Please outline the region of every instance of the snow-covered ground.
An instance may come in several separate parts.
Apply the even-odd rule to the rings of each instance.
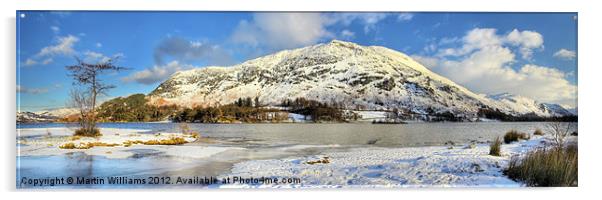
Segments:
[[[218,145],[210,143],[195,143],[188,145],[141,145],[106,147],[95,147],[88,149],[60,149],[60,145],[71,142],[87,142],[122,143],[128,140],[159,140],[174,137],[183,137],[190,143],[197,139],[179,133],[165,133],[157,134],[143,133],[148,130],[101,128],[103,136],[98,138],[83,138],[73,141],[71,135],[73,130],[66,128],[31,128],[33,129],[18,129],[18,156],[41,156],[60,155],[75,152],[115,159],[132,157],[137,149],[143,149],[161,152],[165,155],[192,161],[200,161],[221,155],[241,155],[246,159],[237,160],[231,170],[226,170],[218,177],[227,177],[258,178],[262,177],[277,178],[298,178],[301,183],[291,184],[234,184],[211,186],[215,187],[254,188],[274,188],[285,187],[308,188],[343,187],[482,187],[521,187],[520,183],[510,180],[501,173],[513,155],[521,155],[548,140],[550,136],[534,136],[529,140],[502,145],[502,157],[489,156],[489,144],[482,144],[447,146],[411,147],[392,148],[368,146],[343,146],[337,145],[321,146],[301,144],[281,147],[270,151],[291,152],[285,156],[275,157],[267,155],[279,155],[267,151],[262,153],[256,149],[252,150],[243,147],[222,144]],[[255,154],[242,155],[251,151]],[[306,152],[301,155],[293,152]],[[571,137],[572,141],[577,137]]]
[[[385,120],[387,117],[387,112],[385,111],[353,111],[356,113],[360,116],[360,119],[357,121],[364,121],[381,120]]]
[[[512,156],[522,154],[539,145],[544,141],[545,137],[535,136],[531,140],[502,145],[502,157],[489,156],[489,144],[479,144],[471,148],[467,145],[450,147],[442,146],[402,148],[383,148],[371,147],[355,148],[348,151],[325,153],[319,155],[282,159],[254,160],[235,164],[230,174],[224,176],[238,177],[299,178],[302,183],[281,185],[276,184],[266,185],[238,184],[221,186],[226,187],[244,188],[251,187],[299,187],[303,188],[342,187],[496,187],[520,187],[521,184],[511,180],[501,173]],[[328,163],[307,164],[321,160],[328,160]]]
[[[165,153],[165,155],[179,157],[195,159],[208,157],[215,154],[237,148],[231,147],[197,146],[167,145],[153,145],[133,144],[130,146],[123,145],[127,141],[143,141],[156,140],[158,141],[178,137],[185,139],[189,143],[198,140],[190,135],[185,135],[181,133],[172,133],[146,134],[147,130],[104,128],[100,128],[102,136],[97,138],[83,137],[75,139],[71,136],[75,130],[67,128],[31,128],[29,129],[18,129],[18,144],[18,156],[43,156],[58,155],[75,152],[82,152],[89,155],[104,156],[108,158],[126,158],[134,155],[134,150],[139,149],[154,150]],[[110,147],[94,147],[87,149],[63,149],[58,147],[67,143],[73,143],[77,146],[91,142],[98,142],[110,144],[118,144],[118,146]]]

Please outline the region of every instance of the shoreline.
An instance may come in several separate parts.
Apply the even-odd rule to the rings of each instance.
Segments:
[[[547,138],[538,136],[527,141],[523,141],[502,145],[502,157],[488,156],[489,144],[478,144],[473,148],[469,148],[465,145],[458,145],[451,149],[446,146],[411,147],[388,148],[378,147],[368,147],[352,148],[347,151],[339,152],[325,152],[319,155],[292,157],[281,159],[255,160],[235,164],[231,172],[224,176],[259,177],[286,178],[297,177],[304,181],[300,184],[292,185],[260,185],[246,184],[224,185],[219,187],[238,188],[268,188],[291,187],[295,188],[362,187],[384,187],[388,188],[403,187],[523,187],[521,183],[516,182],[503,175],[502,171],[507,165],[512,156],[520,155],[540,145]],[[316,161],[328,159],[327,163],[316,163]]]
[[[327,145],[258,143],[254,147],[255,141],[232,141],[208,138],[203,141],[194,141],[190,137],[190,142],[182,145],[141,145],[106,147],[95,147],[88,149],[60,149],[57,145],[69,141],[72,129],[64,127],[30,128],[18,129],[17,159],[34,160],[44,163],[43,159],[69,157],[74,155],[101,156],[98,160],[111,163],[130,162],[132,167],[120,173],[139,170],[137,159],[141,158],[150,163],[162,162],[173,163],[144,167],[142,173],[192,176],[196,175],[253,177],[272,177],[283,178],[298,177],[302,182],[298,184],[286,185],[271,184],[267,185],[247,184],[212,185],[207,187],[250,188],[270,188],[287,187],[304,188],[355,187],[389,188],[404,187],[521,187],[522,185],[507,178],[502,172],[512,156],[523,154],[549,140],[551,136],[532,136],[531,139],[502,145],[502,157],[488,156],[489,143],[483,142],[417,146],[339,145]],[[170,134],[182,136],[182,133],[151,133],[144,129],[102,128],[103,138],[96,140],[100,142],[112,142],[125,141],[137,137],[152,139],[158,137],[170,137]],[[49,137],[46,132],[52,132]],[[570,139],[576,140],[577,136]]]

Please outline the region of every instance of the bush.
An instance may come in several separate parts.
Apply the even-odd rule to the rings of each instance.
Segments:
[[[59,148],[64,149],[75,149],[77,148],[75,144],[73,143],[65,143],[67,144],[60,145]]]
[[[497,138],[490,144],[490,148],[489,155],[496,156],[501,156],[501,147],[502,143],[499,137],[495,137]]]
[[[525,140],[529,140],[530,138],[530,136],[529,135],[525,133],[521,133],[515,130],[509,130],[504,136],[504,143],[509,144],[513,142],[518,141],[521,139]]]
[[[172,137],[168,139],[156,140],[150,140],[146,141],[136,140],[130,140],[123,142],[123,146],[126,147],[128,147],[135,144],[152,145],[178,145],[188,143],[184,138],[178,137]]]
[[[544,133],[541,129],[537,128],[534,132],[533,135],[537,135],[542,136],[544,135]]]
[[[576,143],[559,148],[553,147],[539,148],[529,152],[523,157],[513,157],[509,163],[509,167],[503,173],[512,179],[523,182],[529,186],[577,186],[578,180],[578,152]]]
[[[179,126],[181,131],[183,135],[189,135],[194,138],[197,139],[201,136],[200,135],[198,132],[191,130],[187,123],[181,123]]]
[[[80,128],[75,131],[74,136],[92,137],[98,137],[103,135],[101,134],[98,128],[94,128],[90,130],[91,129],[86,129]]]
[[[62,145],[59,146],[59,148],[64,149],[89,149],[95,147],[112,147],[117,146],[120,144],[108,143],[98,142],[80,143],[80,145],[77,145],[71,142],[70,143],[66,143]]]

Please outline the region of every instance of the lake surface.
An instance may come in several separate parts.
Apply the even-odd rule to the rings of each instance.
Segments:
[[[528,133],[532,133],[538,128],[546,131],[546,124],[541,122],[478,122],[474,123],[426,123],[392,124],[348,123],[342,123],[332,124],[328,123],[318,124],[311,123],[279,124],[188,124],[191,129],[199,132],[202,136],[220,139],[228,139],[235,138],[256,141],[267,144],[295,144],[318,145],[365,145],[370,142],[377,146],[392,147],[426,146],[441,145],[449,141],[457,143],[468,143],[472,141],[484,142],[493,140],[496,136],[501,136],[512,129]],[[143,129],[152,130],[148,133],[163,132],[180,132],[179,123],[100,123],[99,127],[114,128]],[[17,128],[40,128],[74,126],[70,124],[54,124],[22,124]]]
[[[347,148],[354,147],[374,146],[395,148],[406,147],[443,145],[450,140],[457,144],[466,144],[472,142],[488,142],[512,129],[532,134],[538,127],[546,132],[546,124],[538,122],[519,122],[515,123],[497,122],[481,122],[477,123],[425,123],[391,124],[349,123],[332,124],[328,123],[318,124],[309,123],[285,124],[188,124],[191,130],[198,131],[202,136],[211,138],[219,142],[210,145],[244,147],[245,150],[232,151],[204,159],[191,160],[172,157],[152,151],[137,151],[134,156],[123,159],[111,159],[100,156],[92,156],[81,153],[74,153],[51,156],[27,156],[17,157],[17,187],[26,187],[19,184],[23,177],[31,178],[60,177],[97,177],[120,176],[138,177],[159,176],[215,176],[229,172],[230,167],[236,163],[248,160],[284,158],[293,156],[314,155],[330,151],[343,151]],[[149,134],[160,132],[180,132],[178,123],[102,123],[98,126],[108,128],[141,129],[149,130]],[[67,186],[47,186],[42,188],[113,188],[160,187],[145,185],[71,185]],[[71,124],[52,124],[19,124],[16,128],[41,128],[74,126]],[[189,145],[208,145],[206,144],[185,144]],[[301,146],[313,148],[294,148]]]

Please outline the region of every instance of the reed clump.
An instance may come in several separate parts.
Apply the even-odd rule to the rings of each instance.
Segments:
[[[528,134],[519,132],[515,130],[511,130],[507,132],[506,133],[503,138],[504,139],[504,143],[509,144],[516,141],[523,140],[529,140],[530,138],[530,136]]]
[[[511,159],[508,167],[504,172],[509,178],[523,182],[529,186],[552,186],[556,187],[563,186],[578,186],[578,149],[576,144],[571,144],[562,147],[552,146],[538,148],[529,152],[525,155],[521,157],[516,156]]]
[[[500,138],[499,137],[495,137],[497,138],[490,144],[490,148],[489,155],[496,156],[501,156],[501,147],[502,143]]]

